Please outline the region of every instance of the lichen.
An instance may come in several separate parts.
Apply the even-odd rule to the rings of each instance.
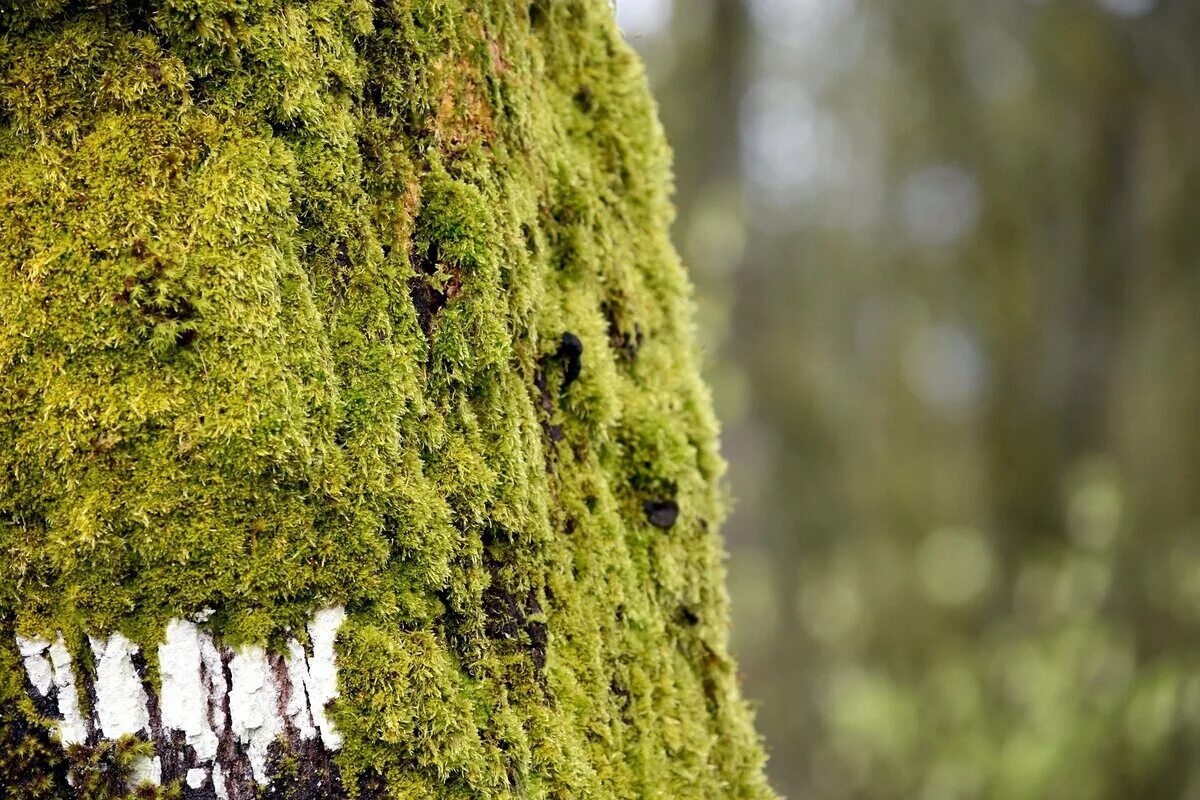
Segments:
[[[86,633],[120,630],[152,658],[169,620],[215,608],[210,625],[229,643],[279,643],[318,607],[343,604],[351,615],[337,643],[341,695],[331,712],[345,743],[337,758],[346,792],[396,797],[767,797],[761,752],[727,652],[720,527],[723,503],[715,424],[696,363],[688,280],[669,242],[669,158],[639,64],[617,34],[607,0],[472,3],[465,0],[0,0],[0,596],[0,610],[19,634],[81,642]],[[39,731],[36,709],[1,697],[2,712]],[[32,759],[31,733],[1,763]],[[15,658],[2,657],[0,678],[20,681]],[[24,773],[49,782],[60,766]]]

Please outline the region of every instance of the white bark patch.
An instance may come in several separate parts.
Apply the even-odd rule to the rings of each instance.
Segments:
[[[198,768],[192,768],[187,771],[185,780],[188,786],[193,789],[200,789],[203,785],[207,777],[205,770]]]
[[[215,793],[216,793],[218,800],[229,800],[228,790],[220,763],[214,763],[212,770],[212,779]]]
[[[31,684],[42,697],[46,696],[53,686],[53,673],[50,661],[44,656],[50,646],[49,642],[41,638],[29,639],[17,636],[18,648]]]
[[[75,679],[69,654],[60,634],[53,644],[41,638],[28,639],[16,636],[18,648],[31,684],[41,697],[46,697],[52,689],[56,690],[56,699],[60,716],[59,727],[60,738],[64,746],[85,742],[88,731],[87,723],[80,713]]]
[[[221,732],[226,728],[226,715],[224,709],[224,699],[228,691],[221,654],[210,633],[204,632],[199,639],[200,658],[203,666],[204,688],[208,706],[208,718],[214,731]]]
[[[232,679],[229,700],[232,729],[237,739],[246,746],[253,776],[260,784],[266,782],[266,761],[268,749],[277,736],[283,732],[284,726],[279,713],[279,689],[276,685],[264,648],[256,644],[237,648],[229,664]]]
[[[147,697],[140,678],[131,658],[140,649],[119,632],[115,632],[106,639],[89,637],[96,660],[96,712],[103,736],[110,739],[116,739],[122,736],[148,733],[150,724]]]
[[[309,740],[316,736],[307,690],[311,680],[306,655],[302,646],[294,638],[287,641],[286,666],[291,689],[285,711],[290,721],[302,739]]]
[[[208,779],[218,800],[252,796],[248,783],[266,784],[268,750],[277,739],[312,741],[318,737],[325,750],[338,750],[343,741],[326,714],[326,705],[338,696],[334,644],[345,615],[343,608],[329,608],[316,612],[306,627],[312,649],[308,654],[295,638],[288,639],[282,659],[253,644],[232,650],[215,640],[204,626],[211,612],[169,622],[157,651],[161,681],[156,691],[158,712],[151,731],[150,697],[134,662],[140,648],[120,633],[88,637],[95,661],[95,701],[91,719],[81,714],[77,682],[71,656],[60,634],[53,644],[44,639],[17,637],[16,642],[33,693],[57,701],[59,734],[64,746],[87,743],[93,730],[110,740],[130,734],[152,740],[158,754],[134,765],[129,785],[162,782],[164,764],[176,771],[165,777],[201,790]]]
[[[30,639],[17,635],[16,640],[18,647],[18,651],[22,658],[42,654],[49,648],[50,644],[49,642],[39,637]]]
[[[160,757],[156,756],[152,758],[140,758],[132,765],[129,783],[133,788],[145,784],[160,785],[161,781],[162,766]]]
[[[164,729],[181,731],[186,737],[187,743],[194,748],[198,761],[212,761],[217,755],[218,738],[209,721],[210,706],[208,692],[204,682],[201,638],[208,638],[193,622],[173,619],[167,626],[165,643],[159,646],[158,651],[162,680],[160,696],[161,721]],[[211,653],[217,654],[214,646]]]
[[[345,618],[344,608],[334,607],[318,611],[309,623],[308,628],[314,654],[309,662],[309,681],[307,686],[313,719],[325,747],[330,750],[339,750],[343,741],[326,715],[326,705],[338,696],[336,663],[334,649],[337,633]]]
[[[89,733],[89,721],[83,717],[79,705],[78,691],[70,654],[60,633],[54,644],[50,646],[50,656],[54,674],[54,683],[57,690],[57,698],[61,719],[59,725],[60,738],[64,747],[85,742]]]

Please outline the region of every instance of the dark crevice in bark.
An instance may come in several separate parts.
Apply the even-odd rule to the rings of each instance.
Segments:
[[[26,675],[23,682],[26,693],[30,698],[37,714],[41,717],[48,719],[55,719],[59,716],[58,697],[58,689],[53,684],[43,696],[32,684]]]
[[[250,766],[248,755],[244,747],[236,738],[232,729],[232,716],[228,689],[233,686],[232,673],[230,665],[233,654],[228,647],[220,647],[220,655],[227,689],[221,699],[226,724],[218,732],[218,751],[217,760],[221,765],[223,775],[229,800],[255,800],[257,789]]]
[[[267,765],[268,783],[261,795],[261,800],[343,800],[346,796],[340,773],[330,753],[324,749],[318,739],[302,741],[287,742],[277,739],[268,752]],[[360,798],[367,800],[368,796],[360,794]]]

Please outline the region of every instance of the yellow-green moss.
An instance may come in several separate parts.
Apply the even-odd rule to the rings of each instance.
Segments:
[[[231,641],[272,639],[320,604],[344,603],[352,614],[339,642],[342,697],[333,713],[347,742],[339,758],[347,786],[383,786],[393,798],[767,797],[761,753],[727,656],[715,423],[695,364],[688,281],[669,243],[668,156],[639,65],[616,32],[607,0],[470,3],[465,0],[0,0],[0,614],[24,634],[118,629],[151,646],[168,618],[215,607],[214,626]]]

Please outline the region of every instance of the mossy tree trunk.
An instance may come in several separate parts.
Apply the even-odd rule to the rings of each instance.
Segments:
[[[638,63],[616,32],[607,0],[0,0],[0,793],[8,797],[435,798],[767,798],[760,753],[727,651],[719,527],[722,511],[715,427],[691,339],[689,284],[669,242],[668,157]]]

